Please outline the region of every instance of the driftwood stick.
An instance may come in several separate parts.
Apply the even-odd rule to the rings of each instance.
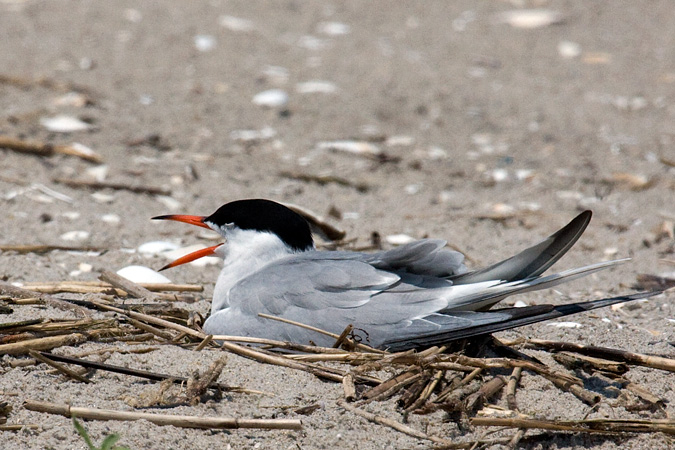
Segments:
[[[333,338],[337,340],[340,338],[340,335],[323,330],[319,328],[276,316],[266,314],[262,313],[259,313],[258,316],[267,319],[274,320],[296,326],[310,330]],[[356,343],[349,339],[344,338],[344,341],[348,342],[356,348],[366,351],[370,352],[379,353],[386,353],[384,352],[373,348],[364,344],[360,343]]]
[[[146,186],[122,183],[102,182],[87,180],[81,180],[61,178],[53,178],[53,182],[66,185],[72,188],[81,188],[99,190],[105,189],[118,190],[124,190],[136,193],[155,195],[162,195],[167,196],[171,195],[171,190],[162,187]]]
[[[610,360],[623,362],[633,365],[637,365],[669,371],[675,372],[675,359],[671,359],[657,356],[653,356],[625,351],[617,349],[593,346],[589,346],[571,343],[532,339],[526,341],[526,345],[557,351],[568,351]]]
[[[483,405],[487,400],[501,390],[507,382],[502,376],[495,376],[495,377],[481,386],[477,392],[468,396],[465,401],[466,409],[472,411]]]
[[[188,398],[195,399],[203,395],[212,384],[216,383],[227,361],[226,355],[224,355],[212,363],[206,371],[198,377],[192,377],[188,380],[186,394]]]
[[[103,250],[101,247],[85,246],[52,245],[5,245],[0,245],[0,251],[9,251],[22,254],[29,253],[45,253],[53,251],[62,251],[85,252],[99,252]],[[29,287],[27,283],[25,287]]]
[[[518,411],[518,408],[516,398],[516,390],[522,374],[522,367],[515,367],[509,377],[506,390],[507,394],[506,398],[509,409],[514,411]]]
[[[445,372],[438,370],[434,374],[430,381],[426,385],[419,395],[419,397],[409,406],[404,410],[408,412],[413,411],[423,406],[427,401],[431,395],[442,378]]]
[[[672,435],[675,434],[675,420],[669,419],[662,420],[616,419],[589,419],[573,421],[558,421],[537,419],[515,418],[493,418],[475,417],[470,419],[473,426],[493,426],[519,428],[534,428],[560,431],[564,431],[588,433],[614,433],[618,432],[641,433],[661,432]]]
[[[222,342],[222,348],[239,355],[253,359],[257,361],[289,368],[308,372],[318,377],[327,379],[341,383],[346,373],[343,371],[306,363],[297,362],[290,359],[260,351],[228,342]],[[369,377],[361,375],[357,375],[357,379],[361,382],[372,384],[378,384],[382,382],[374,377]]]
[[[341,355],[346,353],[344,350],[331,348],[307,345],[293,343],[291,342],[274,340],[262,338],[256,338],[241,336],[219,335],[213,335],[213,341],[219,341],[236,342],[265,345],[268,348],[275,348],[291,350],[308,353],[333,354],[337,354]]]
[[[49,306],[62,310],[70,311],[83,317],[91,317],[91,313],[86,309],[57,298],[47,295],[17,287],[5,282],[0,281],[0,295],[7,295],[20,298],[37,298],[43,301]]]
[[[347,403],[347,402],[340,400],[336,403],[341,407],[370,421],[376,423],[390,427],[398,431],[418,439],[430,440],[435,443],[443,445],[452,445],[454,442],[438,437],[429,435],[396,421],[370,413]]]
[[[70,145],[54,145],[36,141],[31,141],[23,140],[4,135],[0,135],[0,148],[3,148],[22,153],[30,154],[43,157],[47,157],[56,154],[63,154],[77,157],[90,162],[99,163],[103,163],[103,158],[99,155],[92,151],[86,151]]]
[[[564,351],[552,354],[552,357],[558,362],[569,369],[578,369],[580,368],[590,372],[598,370],[605,372],[611,372],[619,374],[624,373],[629,370],[625,363],[603,359]]]
[[[106,289],[112,289],[112,284],[100,281],[68,281],[44,282],[32,282],[24,283],[24,288],[26,289],[49,293],[62,292],[66,292],[70,289],[83,289],[83,292],[102,292]],[[155,283],[139,283],[137,284],[153,292],[167,291],[168,292],[203,292],[204,286],[193,284]],[[89,291],[85,290],[88,288],[92,290]],[[0,246],[0,250],[2,250],[3,246]]]
[[[364,392],[362,396],[366,399],[373,400],[380,398],[386,398],[392,395],[405,386],[414,382],[421,378],[424,375],[416,368],[402,373],[393,377],[370,389]]]
[[[80,344],[86,341],[87,337],[83,334],[77,333],[26,340],[20,342],[0,345],[0,355],[22,355],[26,354],[31,350],[46,350],[63,346],[71,346]]]
[[[339,336],[336,341],[333,345],[332,347],[335,348],[340,348],[354,328],[352,324],[348,324],[343,331]]]
[[[354,382],[354,376],[351,374],[346,374],[343,378],[342,383],[343,385],[344,397],[346,401],[350,402],[356,399],[356,388]]]
[[[39,352],[33,350],[29,350],[29,355],[34,358],[54,368],[60,372],[78,381],[85,383],[93,383],[93,381],[86,378],[68,368],[63,365],[44,356]]]
[[[49,353],[41,352],[40,355],[51,360],[69,364],[73,364],[88,368],[137,377],[155,381],[173,380],[177,384],[188,383],[188,377],[177,376],[135,369],[75,358]],[[228,392],[251,393],[260,394],[263,392],[258,391],[254,391],[239,387],[228,386],[217,382],[211,382],[208,387]]]
[[[155,295],[147,289],[115,273],[104,269],[100,274],[99,279],[108,283],[115,287],[123,290],[132,297],[151,300],[155,298]]]
[[[89,408],[27,400],[24,404],[24,408],[35,411],[93,420],[116,420],[125,421],[146,420],[157,425],[170,425],[183,428],[222,429],[252,428],[261,429],[285,429],[298,430],[302,428],[301,421],[296,419],[240,419],[234,418],[189,416],[146,413]]]

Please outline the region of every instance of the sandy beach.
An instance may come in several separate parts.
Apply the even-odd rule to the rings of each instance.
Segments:
[[[22,285],[35,282],[96,281],[100,273],[139,264],[156,270],[170,261],[163,253],[138,249],[157,240],[172,248],[215,245],[218,236],[196,227],[149,220],[153,216],[178,213],[208,215],[226,202],[243,198],[266,198],[305,207],[344,230],[353,247],[368,247],[376,233],[385,249],[407,239],[440,238],[466,255],[468,267],[478,268],[510,256],[556,231],[582,210],[593,210],[593,220],[576,246],[552,269],[557,271],[611,259],[632,258],[625,264],[552,289],[509,298],[502,304],[561,304],[635,292],[639,273],[675,278],[675,32],[672,2],[457,1],[412,3],[368,2],[284,2],[210,1],[119,2],[0,0],[0,136],[43,144],[41,155],[0,148],[0,281]],[[0,401],[12,406],[6,424],[35,424],[16,431],[2,431],[2,449],[85,449],[69,418],[25,409],[26,400],[84,407],[193,416],[302,420],[302,430],[208,430],[155,425],[147,421],[82,421],[96,443],[112,432],[120,434],[119,444],[134,449],[370,449],[433,448],[436,443],[370,421],[341,406],[343,386],[302,371],[265,364],[213,347],[200,350],[156,339],[141,343],[96,339],[52,350],[126,367],[188,377],[226,356],[219,383],[262,392],[209,394],[196,403],[163,408],[141,406],[159,387],[158,383],[103,371],[93,372],[87,385],[54,372],[45,364],[24,364],[28,355],[3,355],[0,360]],[[672,291],[644,301],[547,322],[496,334],[503,341],[534,338],[616,348],[647,355],[675,358],[675,296]],[[603,401],[592,407],[525,369],[516,394],[521,414],[554,421],[588,418],[673,419],[675,391],[672,372],[632,365],[626,377],[663,401],[650,408],[634,410],[605,392],[580,370],[585,389],[602,391]],[[672,435],[661,433],[607,435],[530,430],[518,445],[526,449],[662,449],[674,447]],[[460,426],[445,412],[403,415],[392,398],[357,407],[427,434],[455,442],[510,437],[516,430]],[[174,306],[206,317],[220,266],[212,261],[205,265],[185,265],[162,273],[173,283],[203,285],[194,302],[176,302]],[[19,305],[0,299],[12,312],[0,314],[0,324],[37,319],[76,319],[75,313],[45,304]],[[565,370],[547,351],[522,349],[557,370]],[[97,294],[63,294],[55,297],[95,301]],[[93,319],[117,319],[114,312],[91,311]],[[497,395],[487,403],[507,407],[506,395]],[[10,250],[17,245],[45,246],[37,251]],[[383,380],[396,374],[388,368],[374,373]]]

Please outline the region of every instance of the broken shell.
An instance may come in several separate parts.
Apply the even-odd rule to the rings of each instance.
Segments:
[[[349,25],[343,23],[337,22],[320,22],[317,26],[317,32],[326,35],[331,36],[335,36],[346,35],[350,33],[351,29]]]
[[[391,245],[402,245],[407,244],[416,240],[416,239],[408,235],[404,234],[396,234],[394,235],[389,235],[385,237],[385,241]]]
[[[297,83],[295,88],[297,93],[304,94],[311,94],[316,93],[331,94],[337,92],[337,87],[334,83],[327,81],[323,81],[318,80],[314,81],[310,81]]]
[[[547,323],[547,326],[552,326],[558,328],[582,328],[582,324],[575,322],[554,322],[550,323]]]
[[[40,118],[40,124],[50,131],[61,133],[66,133],[89,130],[93,126],[75,117],[63,115],[59,115],[52,117]]]
[[[138,253],[149,255],[155,255],[163,253],[168,251],[172,251],[176,250],[180,247],[173,243],[165,241],[151,241],[140,245],[137,249]]]
[[[106,214],[101,217],[101,220],[106,223],[111,224],[117,224],[121,222],[121,217],[115,214]]]
[[[117,274],[135,283],[171,283],[171,280],[159,273],[145,266],[131,265],[132,266],[127,266],[117,271]]]
[[[74,231],[70,231],[65,233],[60,236],[60,239],[67,241],[80,241],[85,240],[90,237],[90,233],[86,231],[76,230]]]
[[[316,145],[319,150],[325,150],[370,156],[380,156],[382,153],[378,146],[368,142],[362,141],[341,140],[337,141],[320,142]]]
[[[218,24],[232,31],[237,32],[248,32],[254,30],[255,26],[253,22],[250,20],[227,15],[224,15],[218,18]]]
[[[270,108],[283,107],[287,105],[289,100],[289,96],[284,90],[278,89],[271,89],[269,90],[263,91],[255,95],[252,100],[254,104],[264,107]]]
[[[515,28],[526,29],[533,29],[545,27],[553,24],[557,24],[563,22],[563,15],[556,11],[545,9],[523,9],[504,12],[497,15],[497,20],[502,23],[506,23]]]

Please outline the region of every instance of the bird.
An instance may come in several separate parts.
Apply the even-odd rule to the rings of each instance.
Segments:
[[[316,249],[309,224],[301,215],[281,204],[268,199],[243,199],[227,203],[208,216],[174,214],[158,216],[151,219],[178,221],[213,230],[225,238],[225,242],[193,252],[166,265],[161,270],[169,269],[205,256],[217,256],[223,260],[223,267],[215,284],[210,315],[202,327],[207,334],[264,338],[303,344],[331,346],[336,339],[296,325],[269,320],[259,314],[271,315],[313,326],[337,334],[350,325],[362,332],[368,345],[382,350],[397,351],[425,348],[492,333],[555,318],[655,295],[660,292],[646,292],[562,305],[540,305],[491,309],[509,295],[547,288],[620,264],[627,259],[601,262],[544,276],[544,272],[562,257],[579,239],[591,220],[591,211],[583,211],[562,228],[544,240],[505,260],[481,269],[469,271],[464,263],[464,254],[447,248],[445,240],[421,239],[392,249],[370,253],[346,251],[322,251]]]

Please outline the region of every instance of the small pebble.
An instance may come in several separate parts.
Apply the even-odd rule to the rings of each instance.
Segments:
[[[578,57],[581,53],[581,46],[575,42],[567,41],[560,41],[557,47],[558,52],[561,57],[567,59],[572,59]]]
[[[214,36],[208,35],[198,35],[194,37],[194,41],[195,47],[198,51],[202,52],[206,52],[210,51],[214,49],[216,45],[216,40]]]
[[[111,203],[115,200],[115,196],[111,194],[107,194],[100,192],[96,192],[91,194],[91,197],[98,203]]]

